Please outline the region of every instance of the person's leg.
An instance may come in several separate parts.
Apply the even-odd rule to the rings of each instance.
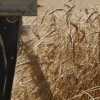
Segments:
[[[0,25],[1,31],[1,35],[3,39],[5,48],[5,51],[7,59],[7,72],[6,83],[5,87],[4,98],[3,100],[10,100],[11,96],[11,93],[13,81],[14,74],[16,61],[17,53],[17,49],[18,37],[20,25],[20,21],[22,20],[19,19],[15,22],[14,23],[10,23],[5,17],[1,22],[0,24],[2,25]]]

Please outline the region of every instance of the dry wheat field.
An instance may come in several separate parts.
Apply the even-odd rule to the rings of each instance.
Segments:
[[[49,8],[45,10],[41,16],[40,15],[32,19],[31,21],[29,17],[24,18],[24,22],[26,20],[32,24],[29,25],[23,25],[22,30],[20,38],[20,47],[19,49],[17,61],[14,81],[12,95],[12,100],[100,100],[100,7],[93,6],[89,7],[91,8],[78,10],[74,9],[76,8],[74,4],[69,0],[69,2],[63,6],[65,7],[63,8],[53,10]],[[41,9],[42,6],[40,4],[39,9],[43,10],[44,8]]]

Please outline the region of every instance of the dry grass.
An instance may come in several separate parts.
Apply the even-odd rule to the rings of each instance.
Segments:
[[[62,17],[57,16],[56,12],[61,12],[63,9],[59,9],[54,11],[47,10],[45,14],[41,17],[42,16],[39,16],[35,19],[30,27],[30,28],[26,33],[28,34],[24,35],[22,33],[21,40],[21,47],[19,51],[19,55],[17,61],[15,76],[12,95],[12,100],[100,100],[100,10],[95,7],[91,9],[88,10],[88,9],[80,11],[79,12],[75,10],[74,6],[67,8],[63,10],[66,12],[62,15]]]

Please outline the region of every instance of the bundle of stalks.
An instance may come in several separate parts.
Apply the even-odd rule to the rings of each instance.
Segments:
[[[48,9],[46,12],[42,17],[38,16],[33,22],[30,27],[30,31],[29,29],[24,36],[22,33],[21,37],[20,48],[16,66],[15,78],[14,80],[12,96],[12,100],[100,100],[100,11],[96,7],[95,11],[91,9],[89,9],[89,13],[86,12],[86,10],[79,11],[79,13],[78,14],[75,10],[74,6],[68,8],[68,10],[64,9],[60,9],[50,12]],[[57,16],[56,11],[60,11],[59,12],[63,11],[65,12],[62,17]],[[36,26],[34,23],[37,23]]]

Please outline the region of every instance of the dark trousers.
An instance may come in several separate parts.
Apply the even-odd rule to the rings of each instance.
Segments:
[[[9,23],[6,19],[5,17],[0,17],[0,34],[2,38],[4,46],[4,51],[3,53],[2,46],[0,48],[0,100],[10,100],[11,98],[11,93],[13,81],[14,76],[15,68],[17,53],[17,46],[18,40],[19,26],[20,20],[16,21],[18,22],[13,23]],[[6,64],[5,64],[3,55],[4,53],[5,51]]]

